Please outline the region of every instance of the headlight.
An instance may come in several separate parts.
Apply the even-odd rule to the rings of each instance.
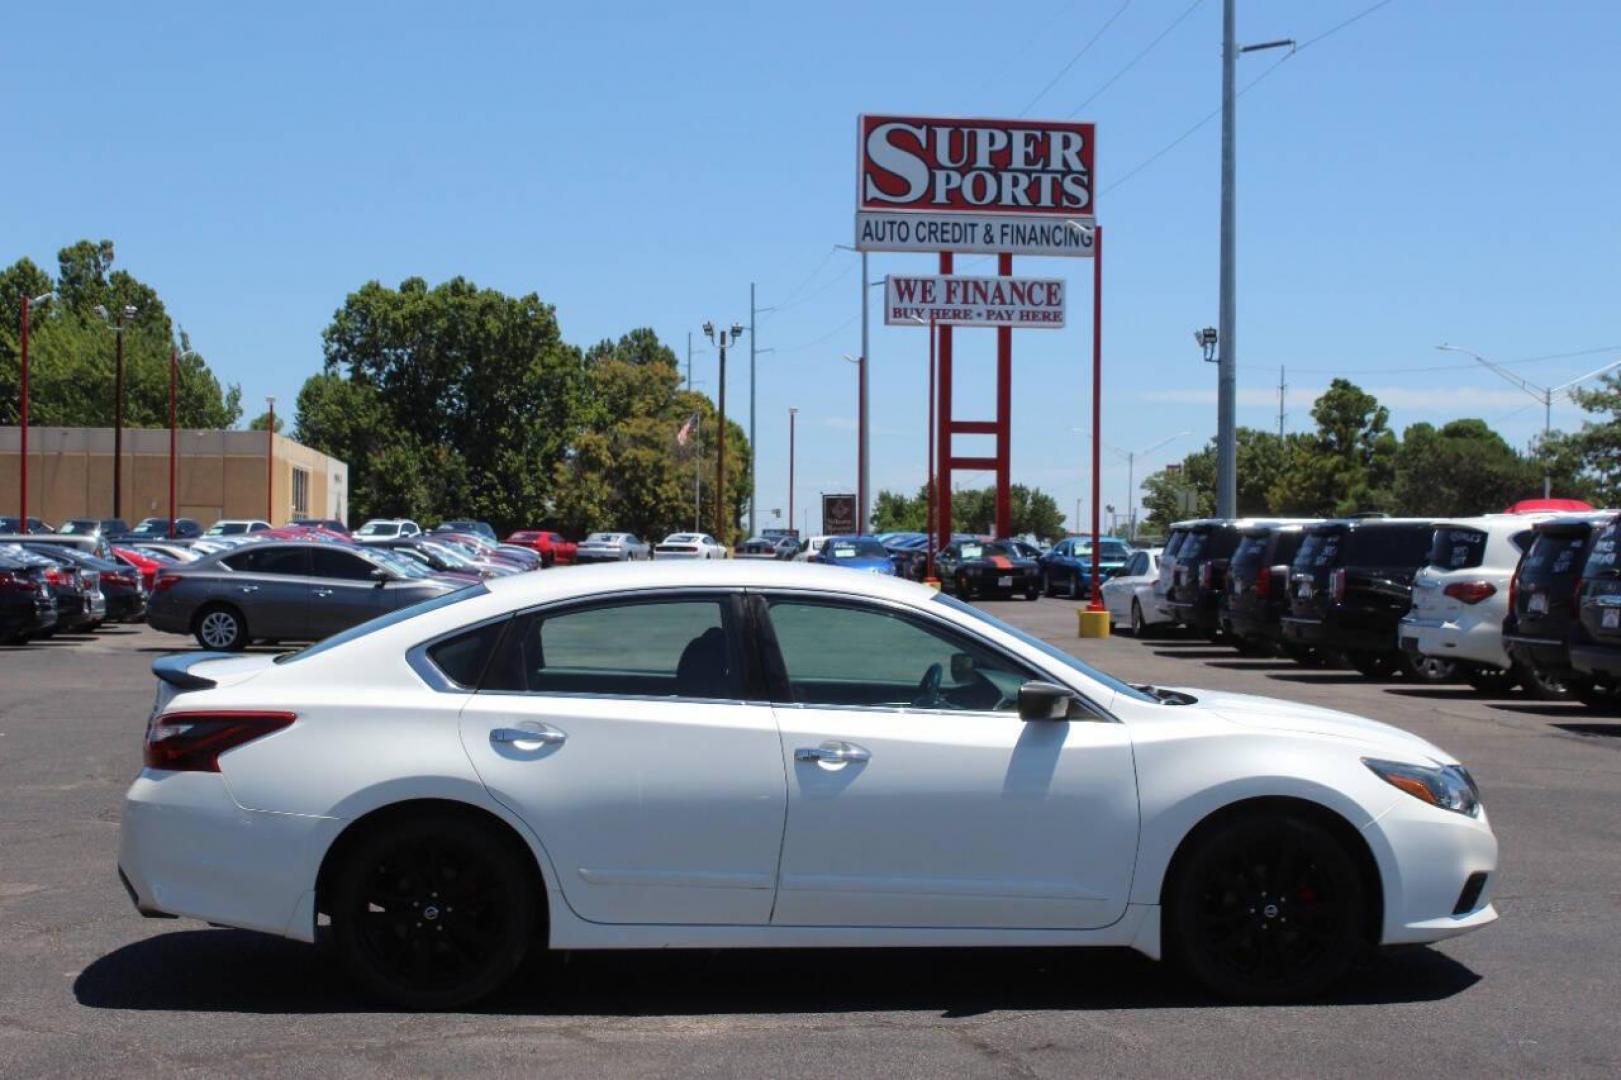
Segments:
[[[1474,817],[1480,808],[1478,787],[1468,771],[1460,765],[1433,767],[1366,758],[1363,763],[1377,775],[1391,785],[1434,806]]]

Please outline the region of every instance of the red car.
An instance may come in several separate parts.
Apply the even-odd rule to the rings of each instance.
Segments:
[[[175,564],[176,560],[163,558],[124,547],[113,547],[113,554],[117,560],[139,572],[146,591],[151,593],[156,572],[160,567]]]
[[[541,530],[521,530],[513,533],[506,539],[506,543],[529,548],[540,554],[543,566],[564,565],[575,563],[577,544],[568,540],[559,533]]]

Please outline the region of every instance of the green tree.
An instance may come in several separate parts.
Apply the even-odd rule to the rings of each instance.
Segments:
[[[1214,440],[1208,445],[1185,456],[1176,466],[1160,470],[1143,480],[1143,505],[1149,512],[1143,528],[1161,533],[1177,520],[1215,515],[1216,451]],[[1272,512],[1271,492],[1287,471],[1295,451],[1298,436],[1279,437],[1272,432],[1240,426],[1236,433],[1238,513],[1242,516],[1258,516]]]
[[[916,496],[909,497],[901,493],[888,490],[880,490],[873,505],[871,516],[871,529],[875,533],[908,531],[917,532],[925,530],[927,517],[927,491],[925,485]]]
[[[1009,510],[1011,534],[1015,536],[1034,536],[1044,540],[1053,540],[1065,536],[1065,521],[1056,501],[1044,492],[1019,483],[1009,486]],[[927,517],[928,490],[925,483],[913,498],[885,489],[878,493],[872,513],[873,532],[924,530]],[[995,488],[956,489],[952,494],[952,527],[954,532],[991,533],[995,531]]]
[[[1388,427],[1388,410],[1350,381],[1336,378],[1311,410],[1318,430],[1295,438],[1287,469],[1269,491],[1270,512],[1310,517],[1393,509],[1396,500],[1393,491],[1398,440]]]
[[[265,431],[270,425],[270,413],[264,412],[253,418],[248,425],[248,430]],[[274,429],[279,435],[285,427],[285,417],[281,415],[276,415]]]
[[[1592,388],[1572,390],[1572,397],[1583,410],[1597,418],[1584,421],[1581,430],[1573,433],[1555,433],[1549,438],[1538,442],[1536,460],[1553,474],[1555,495],[1585,497],[1596,505],[1615,506],[1621,503],[1621,374],[1612,373],[1605,376]]]
[[[1452,420],[1438,429],[1427,423],[1413,424],[1405,430],[1397,456],[1394,489],[1397,510],[1413,515],[1462,516],[1500,511],[1516,500],[1540,493],[1541,469],[1535,462],[1520,455],[1481,419]]]

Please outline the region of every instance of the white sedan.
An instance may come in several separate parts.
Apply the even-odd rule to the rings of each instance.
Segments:
[[[661,559],[726,559],[729,555],[728,549],[709,534],[699,533],[676,533],[668,536],[654,548],[654,557]]]
[[[1240,1000],[1290,1000],[1327,989],[1372,945],[1437,941],[1490,923],[1498,847],[1469,773],[1443,750],[1391,726],[1320,708],[1248,696],[1128,685],[981,611],[912,582],[826,567],[740,560],[672,566],[634,562],[494,579],[370,622],[285,657],[183,654],[162,658],[142,770],[125,800],[118,868],[137,909],[313,941],[323,916],[342,964],[368,993],[400,1007],[449,1009],[485,996],[513,973],[531,945],[556,949],[910,946],[1128,946],[1154,958],[1172,952],[1209,989]]]
[[[1099,588],[1112,624],[1123,623],[1129,626],[1133,635],[1141,637],[1152,627],[1172,625],[1170,610],[1158,588],[1162,548],[1134,550],[1119,574],[1107,580]]]

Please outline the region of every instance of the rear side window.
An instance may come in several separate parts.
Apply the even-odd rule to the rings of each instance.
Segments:
[[[369,580],[375,568],[374,564],[351,553],[331,548],[323,548],[313,551],[313,576],[347,580]]]
[[[1345,535],[1344,530],[1307,533],[1292,564],[1293,571],[1314,573],[1337,566]]]
[[[1178,556],[1183,542],[1188,534],[1185,530],[1173,529],[1166,542],[1161,558],[1173,558]]]
[[[1246,574],[1259,568],[1264,560],[1269,538],[1265,536],[1247,536],[1242,539],[1230,560],[1230,567],[1236,574]]]
[[[1572,576],[1581,568],[1581,561],[1587,550],[1587,530],[1574,530],[1562,529],[1558,531],[1539,531],[1519,567],[1521,581],[1542,583]]]
[[[490,656],[507,624],[507,620],[499,620],[462,633],[438,643],[427,650],[430,661],[451,681],[465,688],[477,686]]]
[[[309,574],[308,549],[293,547],[254,547],[229,556],[220,562],[238,572],[300,576]]]
[[[1588,579],[1614,577],[1618,574],[1617,551],[1618,539],[1621,539],[1621,521],[1613,520],[1596,531],[1591,544],[1591,550],[1583,570],[1583,577]]]
[[[1210,541],[1210,533],[1203,530],[1196,530],[1187,533],[1177,554],[1178,562],[1188,562],[1203,556]]]
[[[1429,564],[1443,570],[1455,570],[1478,567],[1483,561],[1488,534],[1480,530],[1468,528],[1450,528],[1442,527],[1435,530],[1429,556]]]
[[[1427,563],[1434,531],[1429,527],[1407,526],[1366,526],[1352,531],[1346,554],[1346,562],[1361,566],[1418,567]]]

